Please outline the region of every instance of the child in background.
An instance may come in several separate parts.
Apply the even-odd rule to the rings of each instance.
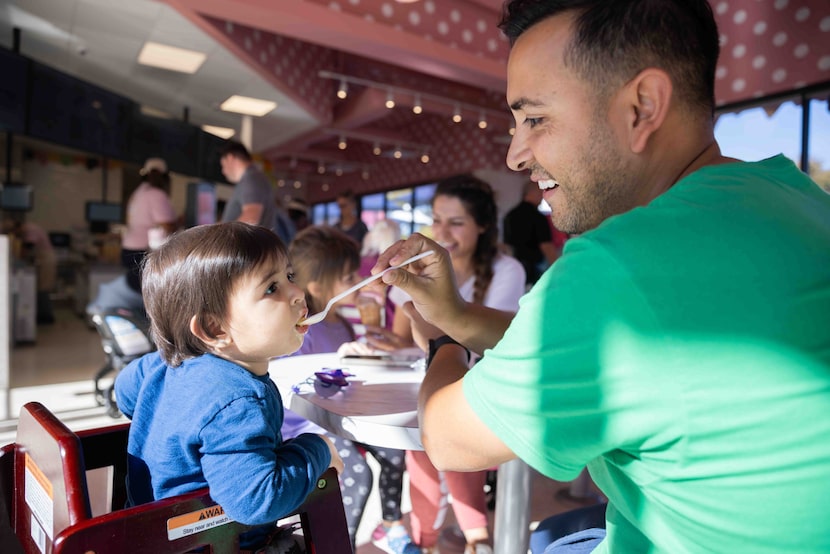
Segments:
[[[284,245],[269,229],[236,222],[195,227],[172,236],[163,246],[147,255],[142,274],[143,292],[153,338],[159,350],[132,362],[117,376],[115,389],[119,409],[132,420],[128,442],[128,492],[130,504],[135,505],[209,487],[211,497],[236,521],[258,527],[240,537],[244,549],[261,548],[275,529],[274,522],[297,508],[315,487],[319,476],[331,465],[342,472],[342,463],[333,444],[326,437],[306,434],[284,442],[280,429],[284,412],[280,394],[268,375],[268,359],[293,352],[302,345],[307,328],[297,324],[308,315],[303,291],[293,283],[293,274]]]
[[[391,554],[420,554],[420,549],[414,546],[404,525],[400,508],[405,464],[404,451],[360,444],[329,434],[344,462],[344,469],[340,481],[349,531],[353,542],[372,486],[373,476],[370,468],[364,459],[361,450],[371,453],[380,465],[379,492],[382,505],[383,521],[373,532],[374,543]],[[316,313],[322,310],[331,298],[355,284],[359,281],[360,256],[357,244],[347,235],[334,227],[314,226],[299,232],[290,245],[290,255],[294,264],[296,284],[304,289],[310,313]],[[342,344],[354,341],[355,334],[351,324],[339,314],[337,309],[331,309],[322,322],[310,326],[304,344],[296,354],[312,354],[336,352]],[[336,306],[354,304],[358,292],[340,300]],[[303,419],[295,414],[291,414],[290,420]]]

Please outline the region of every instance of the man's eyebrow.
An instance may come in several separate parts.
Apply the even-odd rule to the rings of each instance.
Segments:
[[[536,107],[543,105],[543,102],[531,100],[525,97],[523,97],[510,104],[510,109],[513,111],[518,111],[523,109],[527,106]]]

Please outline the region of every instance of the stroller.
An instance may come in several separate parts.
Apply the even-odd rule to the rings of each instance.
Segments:
[[[117,418],[121,415],[114,397],[114,376],[133,360],[156,349],[149,335],[149,322],[145,312],[141,295],[129,287],[123,275],[114,280],[100,285],[97,298],[87,306],[86,311],[101,338],[106,360],[104,364],[94,377],[95,398],[98,405],[106,407],[106,412],[110,417]],[[101,380],[112,372],[113,382],[104,389],[101,384]]]

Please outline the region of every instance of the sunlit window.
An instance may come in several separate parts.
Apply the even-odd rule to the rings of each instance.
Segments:
[[[715,136],[724,155],[746,161],[759,161],[782,153],[799,165],[801,156],[801,124],[802,112],[800,106],[791,101],[786,101],[776,108],[776,104],[745,109],[736,113],[724,113],[718,118],[715,127]]]
[[[809,174],[825,191],[830,192],[830,101],[825,93],[825,99],[810,99],[810,131],[808,151],[809,169]]]

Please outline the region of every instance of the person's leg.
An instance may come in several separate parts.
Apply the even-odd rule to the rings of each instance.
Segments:
[[[476,472],[443,472],[452,496],[452,505],[455,516],[468,544],[473,545],[480,543],[490,544],[490,536],[487,525],[486,499],[484,491],[484,486],[486,479],[486,470]]]
[[[372,542],[379,548],[392,554],[404,554],[421,551],[414,544],[407,529],[402,520],[401,502],[403,483],[403,474],[406,468],[405,463],[405,451],[396,449],[375,447],[370,445],[362,445],[365,450],[373,455],[380,465],[380,473],[378,481],[383,520],[372,533]]]
[[[607,505],[604,503],[573,510],[552,516],[541,521],[530,537],[530,549],[533,554],[542,554],[553,543],[562,538],[587,529],[598,528],[605,529],[605,513]]]
[[[349,440],[330,433],[326,435],[333,441],[344,464],[344,470],[339,477],[339,481],[349,533],[354,548],[356,535],[367,501],[373,485],[373,477],[371,469],[357,446]]]
[[[412,507],[410,518],[413,539],[420,547],[433,547],[437,542],[440,530],[446,516],[447,504],[447,493],[446,486],[440,474],[431,463],[425,452],[419,451],[408,451],[406,455],[406,465],[409,476]]]

